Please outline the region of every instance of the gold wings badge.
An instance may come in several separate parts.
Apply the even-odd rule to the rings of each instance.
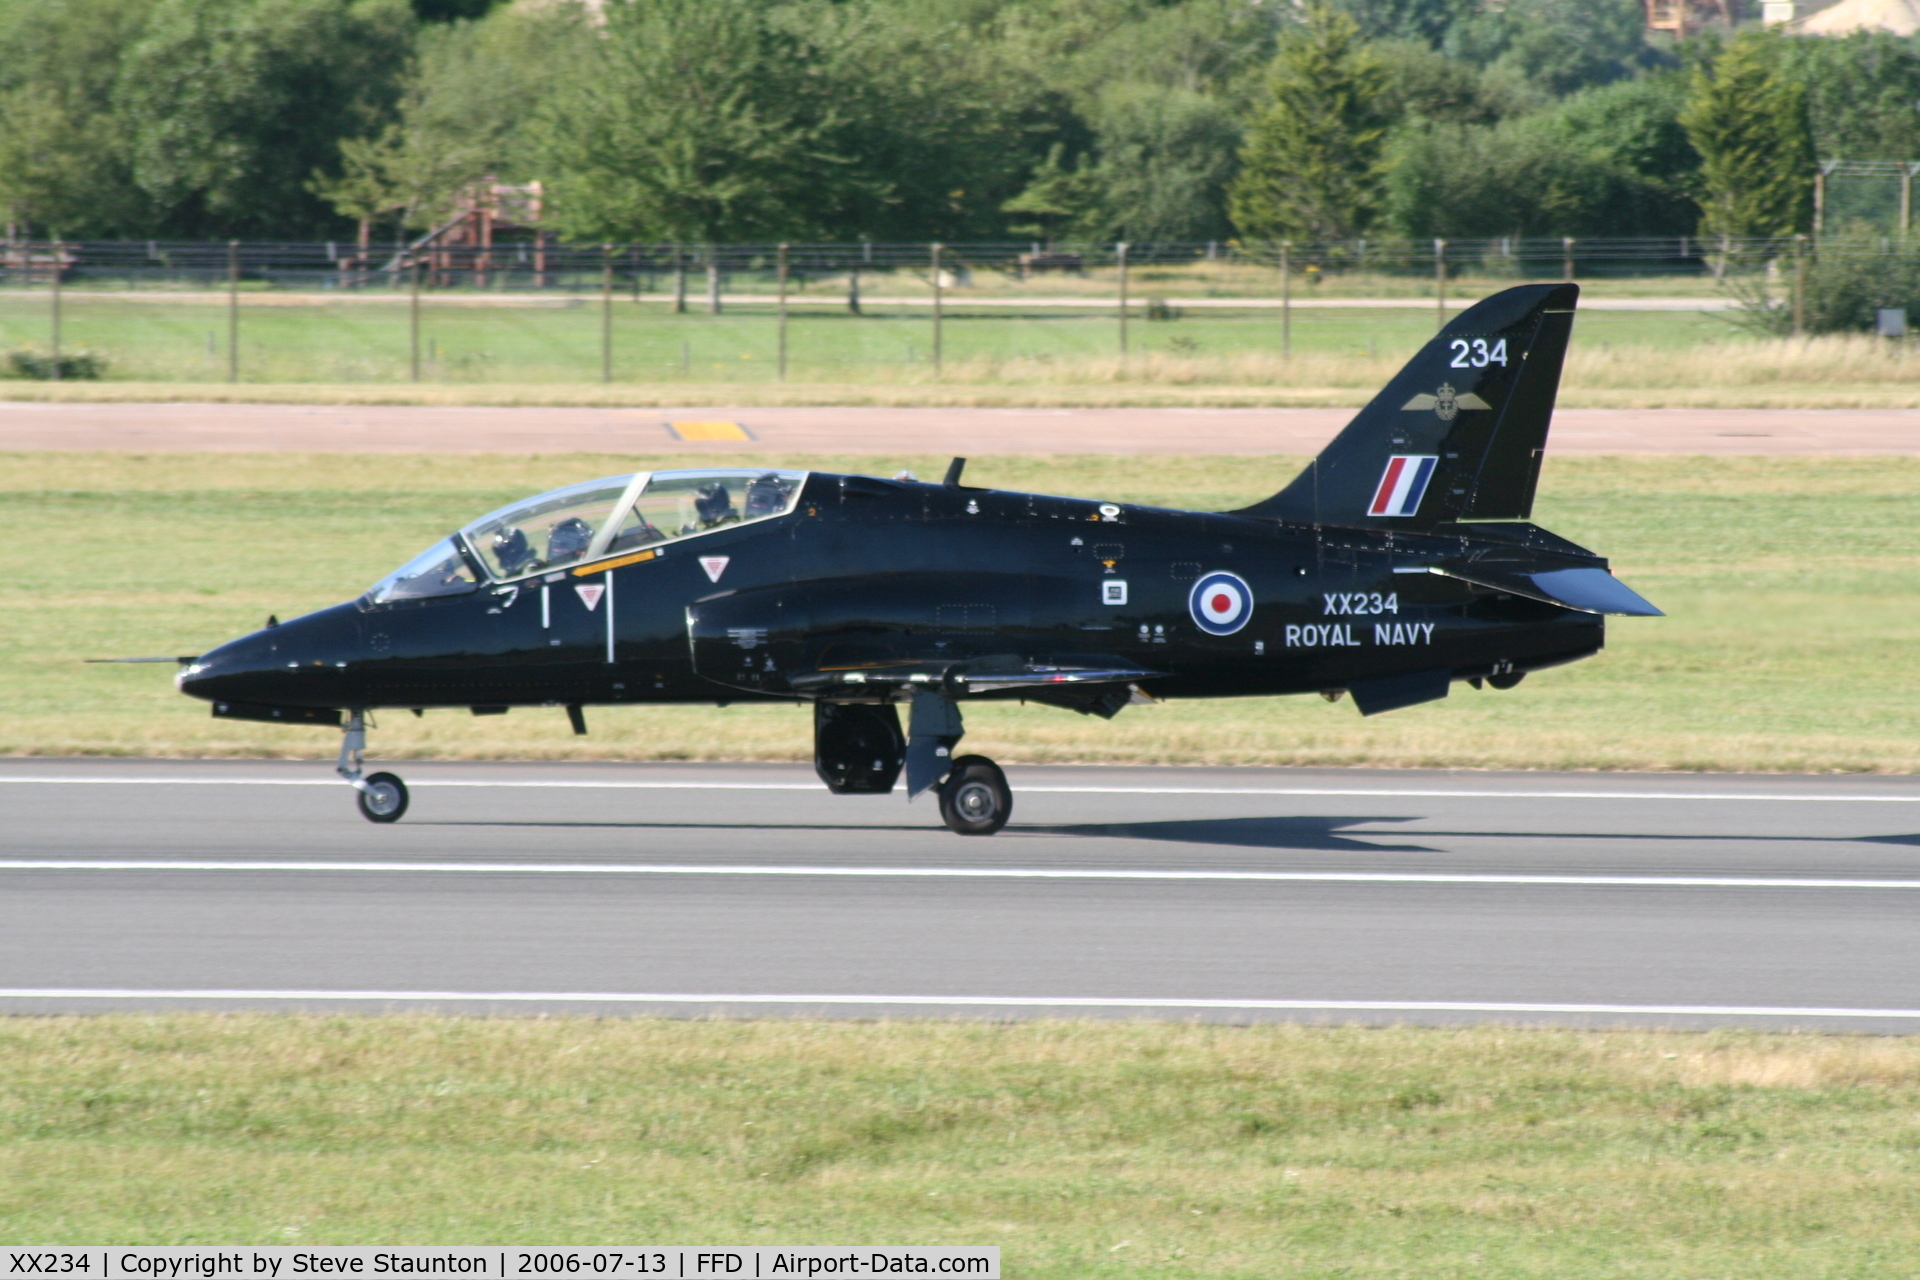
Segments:
[[[1443,422],[1451,422],[1461,409],[1490,409],[1492,405],[1473,393],[1458,393],[1450,383],[1442,383],[1435,394],[1419,394],[1410,399],[1403,407],[1403,411],[1432,409]]]

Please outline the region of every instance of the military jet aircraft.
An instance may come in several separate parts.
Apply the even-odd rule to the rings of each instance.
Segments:
[[[1015,698],[1110,718],[1132,702],[1295,693],[1350,697],[1364,716],[1446,697],[1454,681],[1510,690],[1530,671],[1585,658],[1603,647],[1604,615],[1660,612],[1610,575],[1605,559],[1528,522],[1579,290],[1564,284],[1515,287],[1478,302],[1445,327],[1304,471],[1268,500],[1221,514],[968,487],[957,458],[942,483],[778,469],[708,469],[643,473],[589,481],[517,502],[452,533],[352,601],[264,628],[185,662],[176,683],[225,718],[344,727],[339,767],[368,819],[392,823],[407,810],[408,790],[395,774],[362,770],[369,711],[466,707],[477,715],[556,705],[585,733],[585,706],[778,700],[813,705],[816,772],[834,794],[890,793],[904,768],[909,799],[936,786],[943,821],[958,834],[989,835],[1008,822],[1013,799],[1002,771],[982,755],[955,755],[969,702]]]

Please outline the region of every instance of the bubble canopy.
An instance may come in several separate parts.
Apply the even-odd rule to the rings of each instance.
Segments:
[[[630,474],[582,482],[510,504],[464,527],[456,540],[444,541],[369,589],[367,597],[372,604],[465,592],[478,586],[469,559],[492,581],[510,581],[787,514],[794,508],[808,473],[801,470],[720,468]]]

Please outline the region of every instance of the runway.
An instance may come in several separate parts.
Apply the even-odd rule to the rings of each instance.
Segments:
[[[1353,408],[1058,408],[689,406],[672,408],[33,402],[0,400],[0,451],[475,453],[697,453],[720,459],[743,453],[958,454],[972,456],[1068,454],[1302,456],[1317,453],[1355,414]],[[1920,411],[1909,409],[1561,409],[1554,414],[1550,451],[1556,456],[1627,454],[1720,456],[1763,455],[1911,455],[1920,452]],[[737,440],[684,441],[673,423],[719,421],[742,427]]]
[[[0,1012],[207,1008],[941,1017],[1053,1016],[1758,1027],[1913,1032],[1920,1021],[1920,784],[1913,779],[1249,769],[1013,768],[1014,822],[990,840],[946,833],[929,798],[830,796],[801,766],[472,764],[395,766],[414,788],[411,812],[396,826],[367,824],[325,766],[313,763],[10,760],[0,769]]]

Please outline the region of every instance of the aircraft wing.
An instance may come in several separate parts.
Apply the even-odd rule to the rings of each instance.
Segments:
[[[1448,561],[1437,564],[1396,568],[1395,573],[1430,573],[1453,578],[1475,585],[1588,613],[1634,616],[1664,616],[1663,612],[1615,578],[1607,569],[1595,565],[1547,561],[1533,563],[1504,561]]]

